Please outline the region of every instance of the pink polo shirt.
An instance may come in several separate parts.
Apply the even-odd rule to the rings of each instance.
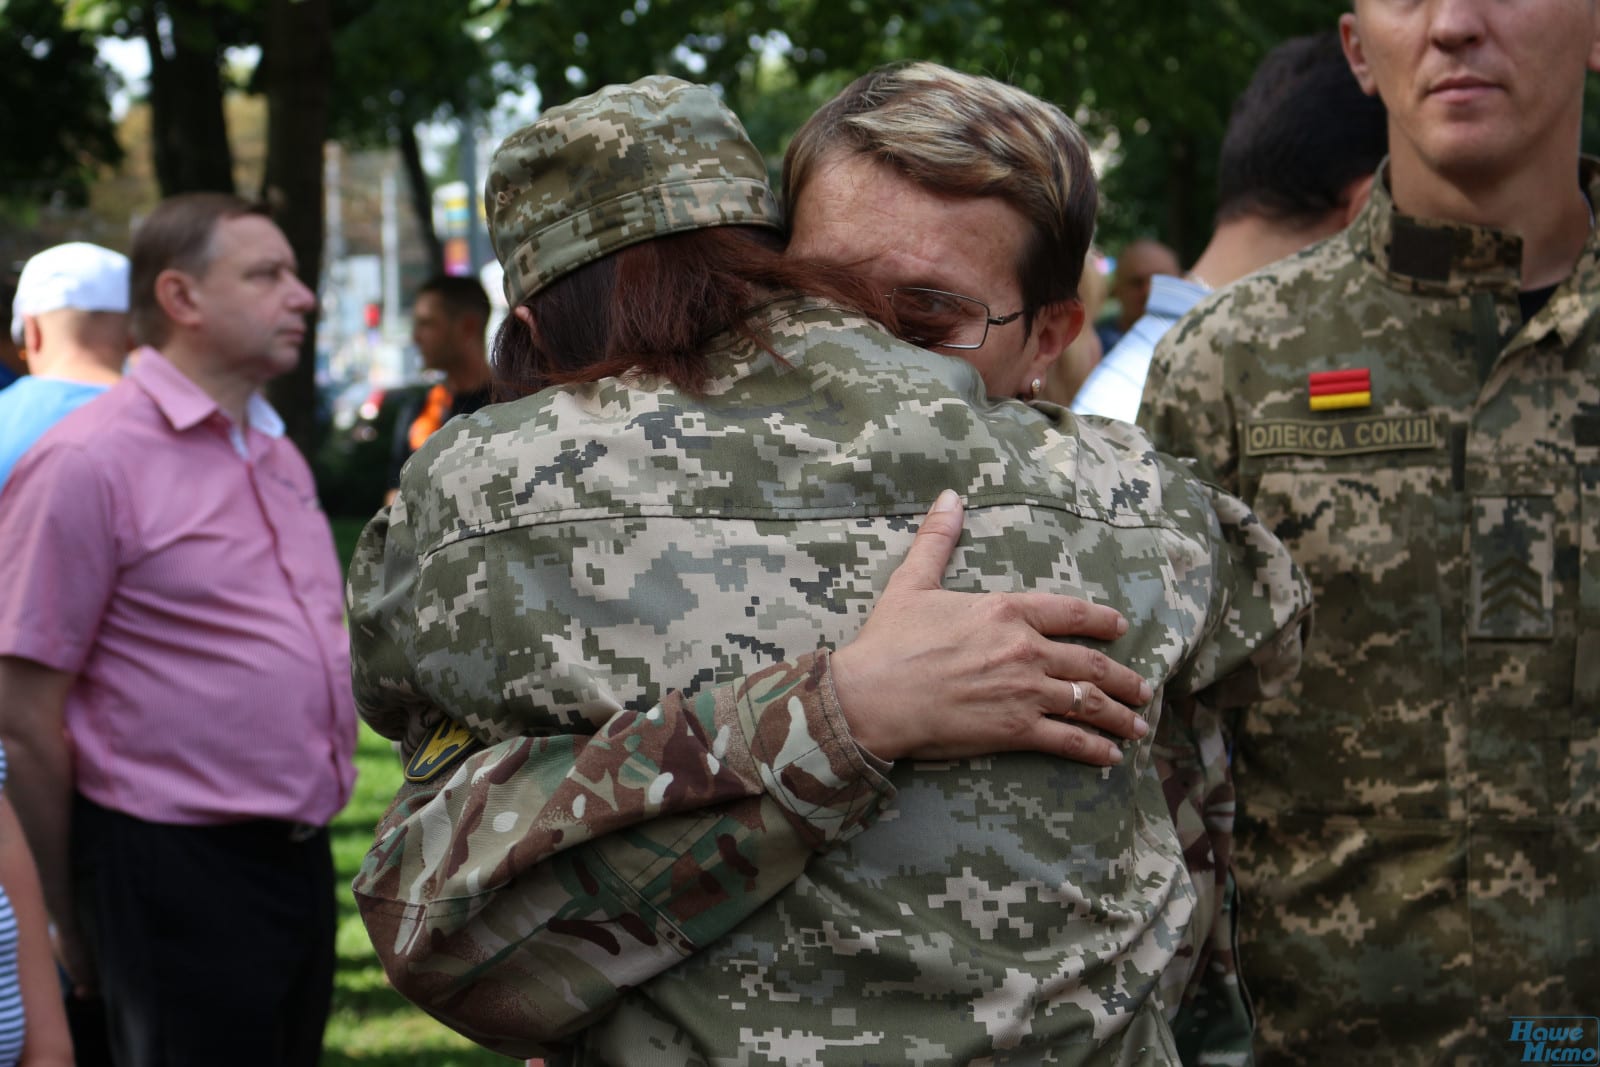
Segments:
[[[161,355],[146,348],[126,379],[49,430],[18,464],[0,496],[0,651],[78,675],[65,706],[79,792],[102,806],[158,823],[213,824],[258,817],[324,824],[347,802],[354,779],[355,724],[338,559],[306,464],[265,402],[254,398],[249,429],[243,435],[211,399]]]

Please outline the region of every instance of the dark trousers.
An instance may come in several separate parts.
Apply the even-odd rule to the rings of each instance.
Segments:
[[[332,862],[326,829],[303,836],[289,824],[269,820],[201,827],[150,823],[95,805],[79,795],[73,809],[72,858],[77,910],[98,969],[114,1063],[119,1067],[313,1067],[319,1060],[333,980],[335,917]]]
[[[73,1047],[75,1067],[114,1067],[111,1054],[104,1002],[97,996],[81,998],[73,994],[70,984],[63,973],[61,977],[68,1027]]]

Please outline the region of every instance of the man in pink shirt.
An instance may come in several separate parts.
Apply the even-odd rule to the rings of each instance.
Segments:
[[[146,345],[125,380],[58,423],[22,458],[0,501],[0,734],[12,763],[11,794],[39,863],[62,961],[78,988],[103,994],[117,1065],[314,1064],[319,1054],[333,971],[334,899],[326,824],[349,798],[355,732],[338,563],[307,467],[258,389],[295,363],[315,296],[298,280],[290,244],[265,214],[234,197],[197,193],[164,201],[133,239],[130,305],[135,338]]]

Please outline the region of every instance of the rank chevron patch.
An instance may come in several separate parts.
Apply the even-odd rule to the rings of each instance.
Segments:
[[[1476,497],[1472,535],[1471,630],[1472,637],[1502,640],[1538,640],[1553,637],[1554,502],[1548,497],[1538,496]]]
[[[1504,618],[1506,622],[1533,617],[1543,618],[1543,578],[1525,561],[1507,557],[1501,560],[1484,573],[1480,589],[1479,610],[1480,618]]]

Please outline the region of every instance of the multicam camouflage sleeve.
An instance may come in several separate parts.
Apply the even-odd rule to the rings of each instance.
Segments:
[[[402,500],[366,529],[351,570],[349,601],[357,702],[369,725],[402,744],[408,780],[378,827],[375,842],[354,882],[355,896],[378,953],[396,986],[424,1008],[448,1006],[449,1023],[468,1036],[519,1056],[584,1028],[620,995],[720,936],[799,875],[814,852],[861,830],[891,794],[884,765],[859,748],[845,733],[824,650],[693,695],[672,692],[648,712],[619,711],[594,734],[566,732],[571,726],[551,720],[547,736],[488,739],[471,736],[424,695],[411,667],[418,613],[411,602],[417,562]],[[509,1019],[529,1042],[511,1049],[498,1039]]]

